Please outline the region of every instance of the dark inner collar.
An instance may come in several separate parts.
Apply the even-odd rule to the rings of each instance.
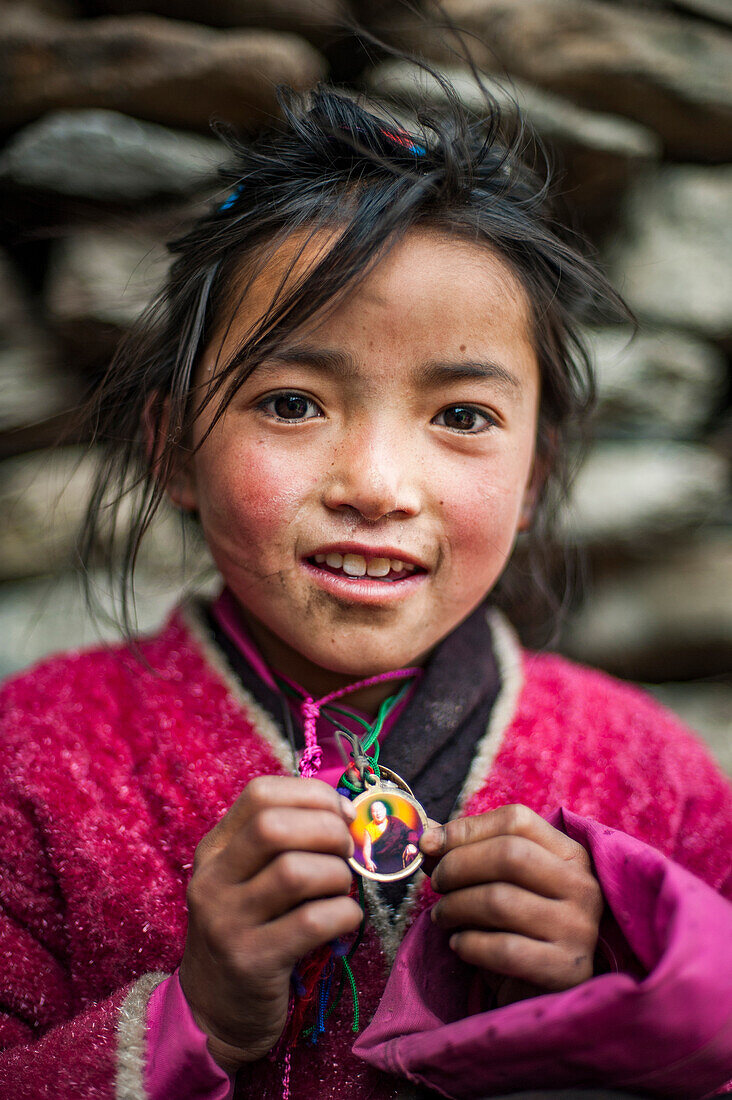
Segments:
[[[402,777],[410,786],[430,817],[444,822],[453,811],[474,755],[477,743],[484,734],[500,684],[485,607],[481,606],[438,645],[426,664],[424,677],[392,728],[383,748],[381,762]],[[285,736],[282,696],[265,684],[235,643],[206,608],[206,619],[214,639],[241,683],[270,715]],[[294,722],[295,747],[303,748],[302,728]]]

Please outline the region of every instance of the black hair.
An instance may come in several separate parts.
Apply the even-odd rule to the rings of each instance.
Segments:
[[[332,87],[322,86],[304,95],[281,90],[282,120],[246,143],[227,127],[217,127],[231,154],[221,173],[222,194],[185,235],[169,244],[173,259],[166,285],[118,350],[93,400],[93,439],[105,449],[81,537],[81,559],[88,566],[103,527],[112,584],[121,597],[122,620],[129,633],[133,573],[141,541],[165,495],[164,487],[189,446],[193,419],[215,398],[217,419],[245,376],[308,318],[346,293],[388,249],[414,227],[435,229],[484,245],[502,257],[522,285],[531,308],[534,343],[542,377],[536,457],[547,471],[522,563],[510,565],[491,597],[515,614],[529,604],[532,593],[540,590],[555,620],[563,602],[548,583],[553,528],[558,506],[568,491],[575,456],[594,397],[592,367],[581,333],[583,323],[600,318],[625,319],[629,313],[593,261],[555,222],[547,166],[535,168],[537,145],[520,124],[507,127],[496,103],[487,96],[484,117],[469,115],[446,80],[432,72],[443,87],[445,106],[421,113],[410,130]],[[229,319],[268,257],[296,231],[310,238],[324,228],[337,229],[329,249],[296,283],[286,276],[266,313],[229,363],[223,364],[203,405],[191,398],[195,367],[213,332]],[[131,496],[133,506],[121,523],[121,503]],[[120,545],[114,534],[118,526],[126,532]]]

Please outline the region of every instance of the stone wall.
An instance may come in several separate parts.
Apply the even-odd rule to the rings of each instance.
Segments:
[[[86,441],[67,430],[79,403],[166,270],[164,243],[216,190],[214,173],[223,151],[208,129],[211,118],[226,119],[251,135],[274,110],[277,83],[306,87],[327,74],[409,118],[417,98],[440,99],[440,85],[376,45],[361,46],[347,23],[352,17],[386,41],[421,51],[451,77],[467,104],[480,111],[480,96],[447,23],[462,27],[489,89],[510,114],[517,102],[559,166],[565,202],[641,321],[638,336],[617,329],[592,331],[600,384],[596,439],[564,520],[569,537],[584,548],[588,565],[587,595],[576,607],[559,642],[564,652],[652,688],[711,740],[718,755],[732,768],[729,727],[732,710],[732,517],[728,493],[732,440],[730,365],[732,340],[732,7],[719,0],[443,0],[440,30],[427,9],[376,0],[156,0],[26,0],[0,8],[0,66],[4,76],[0,113],[0,636],[0,675],[52,650],[115,634],[113,623],[91,625],[73,582],[76,532],[95,458]],[[176,569],[180,532],[170,515],[157,525],[140,562],[139,625],[152,627],[187,579],[205,576],[205,556],[195,547],[187,575]]]

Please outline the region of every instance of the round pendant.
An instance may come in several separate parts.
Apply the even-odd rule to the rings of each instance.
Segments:
[[[420,837],[428,825],[427,816],[407,785],[397,774],[382,766],[380,779],[376,779],[351,802],[357,816],[349,828],[355,847],[354,854],[348,861],[353,870],[364,877],[381,882],[395,881],[407,878],[414,874],[422,864],[424,858],[418,847]]]

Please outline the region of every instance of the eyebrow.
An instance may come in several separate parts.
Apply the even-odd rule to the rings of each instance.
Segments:
[[[488,380],[497,382],[502,388],[519,393],[522,388],[519,378],[501,363],[475,360],[454,361],[429,361],[421,365],[417,372],[418,380],[425,386],[431,388],[462,381]],[[302,365],[326,375],[342,378],[352,377],[359,373],[356,361],[347,352],[326,348],[316,348],[303,345],[291,345],[282,348],[254,368],[252,372],[285,363]]]
[[[478,380],[491,380],[497,382],[502,388],[519,393],[522,387],[519,378],[501,363],[469,360],[465,361],[460,360],[455,362],[446,361],[430,362],[424,365],[421,370],[421,379],[426,386],[433,387],[452,382]]]
[[[324,374],[339,377],[343,377],[357,373],[357,366],[355,361],[348,353],[328,348],[313,348],[303,345],[291,345],[284,347],[273,354],[271,358],[274,363],[281,362],[292,363],[309,367]]]

